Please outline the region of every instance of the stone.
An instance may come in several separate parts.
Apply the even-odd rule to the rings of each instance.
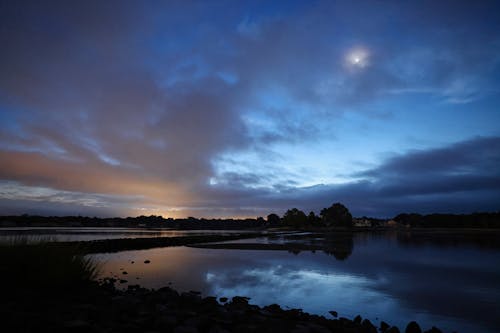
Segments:
[[[166,312],[168,309],[168,307],[162,304],[155,304],[155,311],[158,312]]]
[[[148,260],[145,260],[144,263],[146,264],[148,264],[152,261]]]
[[[376,328],[368,319],[364,319],[361,324],[363,327],[365,333],[377,333],[377,329]]]
[[[224,329],[219,326],[215,326],[210,329],[209,333],[230,333],[230,332]]]
[[[224,303],[228,301],[228,298],[226,297],[220,297],[219,300],[220,302]]]
[[[293,333],[309,333],[310,331],[309,327],[308,327],[305,325],[298,325],[290,332]]]
[[[236,296],[232,298],[232,303],[237,304],[248,304],[249,297]]]
[[[72,320],[64,323],[64,326],[67,332],[87,332],[91,330],[91,326],[88,322],[78,319],[74,320]]]
[[[283,311],[279,305],[277,304],[273,304],[269,305],[263,308],[266,310],[272,313],[282,312]]]
[[[429,330],[424,333],[441,333],[443,332],[439,329],[433,326],[431,326],[433,327]]]
[[[361,324],[362,320],[362,317],[359,315],[357,315],[353,320],[353,322],[357,324]]]
[[[173,333],[198,333],[198,329],[195,327],[190,326],[186,326],[182,325],[184,326],[178,326],[174,328]]]
[[[329,329],[321,325],[314,323],[309,323],[308,326],[310,331],[316,333],[329,333],[330,331]]]
[[[329,311],[329,312],[332,316],[336,318],[338,316],[338,312],[336,311]]]
[[[390,328],[389,323],[388,325],[385,321],[381,321],[379,330],[383,333],[384,333]]]
[[[415,321],[411,321],[407,326],[405,330],[405,333],[422,333],[422,331],[419,325]]]

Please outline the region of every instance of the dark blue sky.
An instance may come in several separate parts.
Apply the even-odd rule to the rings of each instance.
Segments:
[[[340,200],[355,214],[388,217],[400,212],[464,212],[500,210],[500,3],[493,1],[337,1],[199,1],[4,1],[0,1],[0,212],[4,214],[28,213],[102,215],[224,216],[260,216],[294,207],[315,212]]]

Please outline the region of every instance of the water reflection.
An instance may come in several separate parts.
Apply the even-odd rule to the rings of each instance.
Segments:
[[[323,251],[328,254],[332,255],[338,260],[344,260],[348,258],[352,254],[354,246],[353,235],[352,233],[331,233],[326,235],[325,240],[325,246]]]
[[[174,287],[181,290],[198,290],[207,295],[232,297],[238,295],[251,297],[251,303],[262,305],[278,303],[284,306],[302,308],[306,311],[326,315],[329,310],[337,310],[341,316],[353,317],[359,314],[377,324],[379,318],[402,327],[410,320],[416,320],[427,329],[435,325],[448,331],[471,332],[495,332],[500,322],[499,302],[500,298],[500,255],[497,249],[473,247],[445,247],[430,243],[420,246],[409,246],[394,235],[387,237],[380,235],[348,234],[341,237],[312,235],[308,238],[283,240],[287,236],[273,237],[278,245],[286,245],[291,241],[308,246],[317,246],[323,242],[328,245],[325,251],[300,251],[294,255],[286,251],[202,249],[182,247],[123,252],[109,255],[97,255],[98,260],[105,262],[106,275],[121,276],[123,270],[127,270],[129,283],[158,288],[166,285],[171,281]],[[259,244],[274,246],[272,239]],[[150,259],[152,264],[144,264],[145,259]]]
[[[11,228],[0,228],[0,242],[9,242],[11,239],[20,237],[29,241],[38,242],[43,240],[50,241],[84,241],[108,239],[131,238],[162,237],[176,237],[190,235],[225,234],[242,232],[239,230],[177,230],[161,229],[139,228],[115,228],[101,227],[97,228],[77,227],[69,227],[65,228],[59,227],[13,227]]]

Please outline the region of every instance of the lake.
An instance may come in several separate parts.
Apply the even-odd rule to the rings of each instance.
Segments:
[[[7,242],[15,238],[22,238],[33,242],[37,242],[42,240],[57,241],[85,241],[107,239],[132,238],[159,237],[175,237],[191,235],[228,234],[241,232],[241,230],[184,230],[162,229],[138,228],[124,228],[102,227],[11,227],[0,228],[0,242]]]
[[[251,304],[264,305],[277,303],[284,307],[300,308],[305,311],[331,317],[328,311],[335,310],[341,316],[352,318],[358,314],[378,325],[383,320],[404,330],[406,324],[414,319],[425,329],[430,329],[433,324],[446,332],[497,332],[500,324],[500,253],[496,236],[482,241],[482,233],[469,238],[456,235],[438,238],[424,236],[414,237],[407,233],[371,234],[353,234],[346,251],[345,241],[339,246],[334,244],[329,251],[298,251],[217,249],[182,247],[163,248],[94,255],[96,259],[103,264],[103,276],[114,276],[129,281],[124,284],[139,284],[144,287],[157,288],[169,285],[180,291],[194,290],[217,297],[248,296]],[[282,244],[288,242],[315,242],[317,235],[310,238],[300,237],[287,240],[282,237],[265,238],[232,242],[241,243]]]
[[[205,296],[229,297],[238,296],[250,296],[250,303],[260,305],[279,304],[285,308],[297,308],[331,318],[329,311],[333,310],[343,317],[353,318],[358,314],[378,325],[383,320],[403,330],[409,321],[416,320],[425,330],[434,325],[446,332],[497,332],[500,325],[500,239],[498,232],[452,232],[434,231],[410,233],[402,231],[378,233],[364,232],[327,235],[315,233],[270,232],[266,237],[233,241],[215,245],[205,244],[208,248],[172,247],[91,255],[102,265],[102,277],[117,277],[128,281],[118,286],[137,284],[149,288],[158,288],[169,285],[180,291],[200,291]],[[134,237],[168,237],[199,234],[218,234],[238,231],[201,231],[101,228],[2,228],[0,232],[0,241],[20,236],[35,239],[46,237],[60,241]]]

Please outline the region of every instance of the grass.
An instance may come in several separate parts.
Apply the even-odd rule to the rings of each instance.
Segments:
[[[48,293],[52,295],[77,291],[94,284],[99,274],[99,265],[90,258],[84,256],[84,252],[77,246],[70,247],[66,246],[60,246],[56,243],[43,239],[30,239],[16,237],[0,244],[0,290],[3,295],[38,294]]]

